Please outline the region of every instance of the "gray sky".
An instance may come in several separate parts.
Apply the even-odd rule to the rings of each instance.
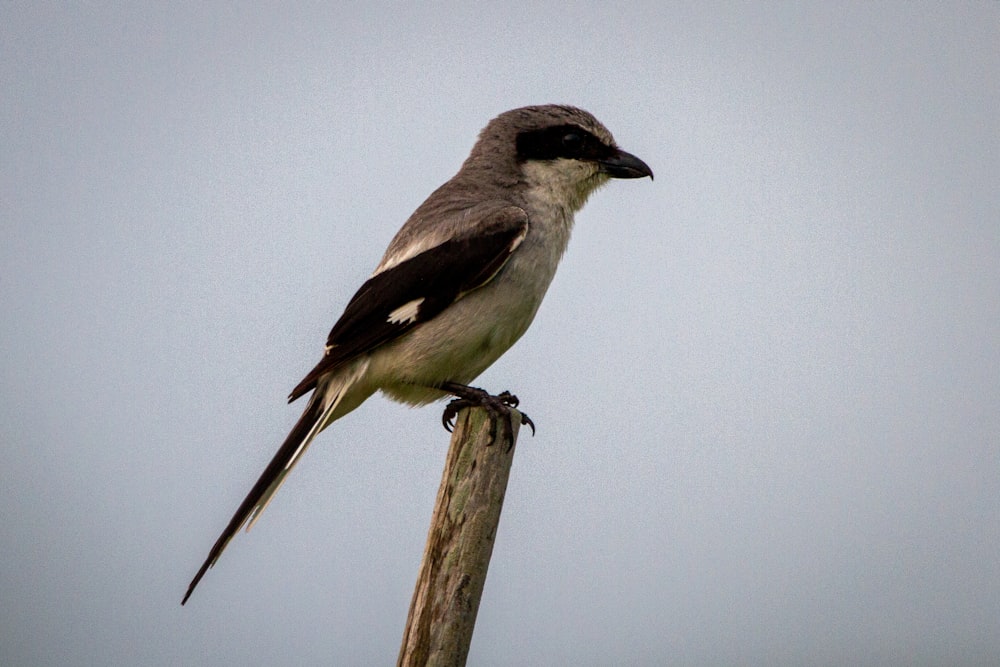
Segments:
[[[520,441],[470,658],[474,665],[833,665],[1000,663],[1000,6],[996,3],[826,3],[541,7],[535,2],[488,10],[438,4],[434,9],[140,2],[121,5],[4,2],[0,7],[0,344],[6,352],[0,371],[0,545],[0,665],[390,664],[395,660],[447,445],[438,406],[410,410],[377,397],[322,435],[251,534],[238,536],[184,609],[178,605],[189,579],[300,411],[283,398],[319,357],[328,329],[411,210],[457,169],[484,123],[501,111],[528,103],[568,102],[591,110],[656,171],[656,181],[611,182],[579,216],[569,252],[532,329],[479,383],[519,394],[539,433]]]

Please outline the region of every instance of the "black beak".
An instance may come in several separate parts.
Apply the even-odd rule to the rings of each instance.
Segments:
[[[647,176],[653,179],[653,172],[647,164],[637,157],[620,149],[616,149],[611,156],[597,160],[601,172],[613,178],[620,178],[624,179],[639,178]]]

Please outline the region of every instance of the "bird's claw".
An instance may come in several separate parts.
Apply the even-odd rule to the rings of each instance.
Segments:
[[[459,411],[463,408],[473,405],[465,399],[455,398],[448,403],[442,415],[442,423],[444,427],[449,433],[453,432],[455,424],[455,420]]]
[[[519,411],[519,413],[521,416],[521,425],[526,425],[530,427],[532,436],[536,435],[535,434],[535,426],[533,422],[528,415],[524,413]]]
[[[509,441],[509,448],[513,446],[513,429],[511,411],[519,405],[519,399],[508,391],[504,391],[498,395],[492,395],[481,389],[449,384],[442,388],[458,396],[447,404],[442,416],[442,422],[445,429],[449,432],[453,431],[458,413],[461,409],[468,407],[482,407],[486,410],[491,421],[491,437],[490,444],[496,441],[497,433],[497,423],[499,419],[504,419]],[[520,424],[529,426],[534,436],[535,426],[532,420],[522,412],[518,411],[520,418]]]

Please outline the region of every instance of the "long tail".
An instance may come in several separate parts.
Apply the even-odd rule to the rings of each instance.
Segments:
[[[185,604],[204,575],[218,560],[230,541],[245,523],[248,531],[255,524],[291,470],[316,436],[327,424],[349,388],[364,373],[362,368],[345,377],[334,381],[334,385],[318,388],[311,398],[307,407],[255,484],[240,505],[210,551],[206,559],[189,585],[181,604]]]

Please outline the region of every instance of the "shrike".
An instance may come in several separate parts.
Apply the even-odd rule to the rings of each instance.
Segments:
[[[249,530],[316,435],[378,391],[395,400],[413,405],[427,404],[449,395],[458,397],[447,406],[443,419],[447,428],[460,407],[482,404],[494,419],[509,419],[518,399],[506,391],[496,397],[468,385],[521,337],[532,321],[567,246],[575,214],[594,190],[612,178],[653,177],[652,171],[642,160],[618,148],[610,132],[590,113],[570,106],[546,105],[520,108],[500,114],[484,128],[470,154],[456,175],[429,196],[397,233],[371,277],[359,288],[330,332],[321,360],[290,393],[290,402],[312,392],[302,415],[221,534],[189,586],[182,605],[243,525]]]

